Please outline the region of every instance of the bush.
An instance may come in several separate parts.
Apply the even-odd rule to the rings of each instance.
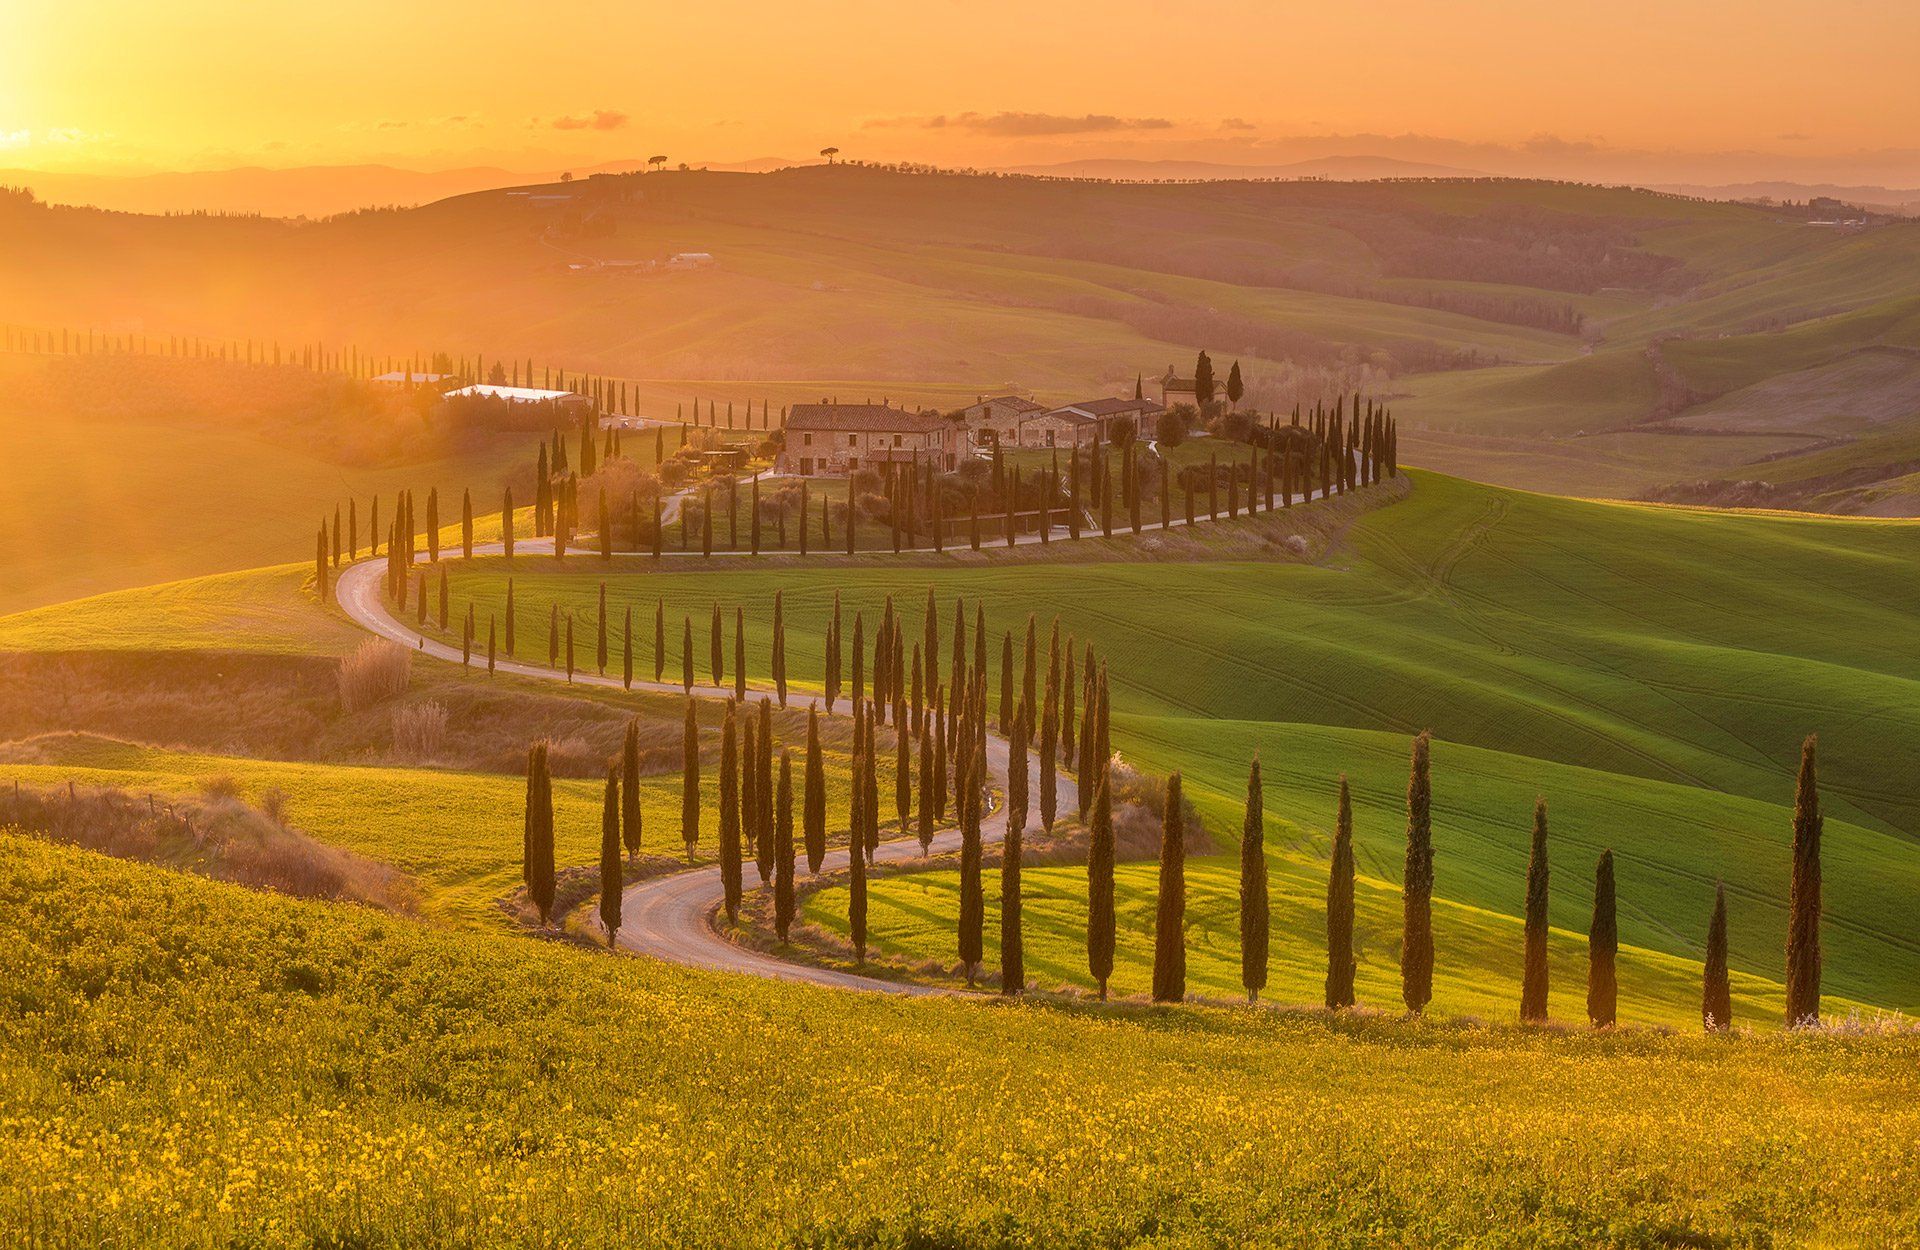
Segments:
[[[340,661],[339,690],[342,709],[349,713],[360,711],[404,691],[410,678],[412,651],[388,639],[370,639]]]
[[[394,709],[391,719],[393,755],[400,759],[416,762],[430,761],[438,758],[445,741],[448,714],[445,706],[434,700]]]
[[[1156,442],[1162,446],[1177,447],[1186,441],[1194,414],[1190,406],[1176,405],[1159,414],[1156,420]]]

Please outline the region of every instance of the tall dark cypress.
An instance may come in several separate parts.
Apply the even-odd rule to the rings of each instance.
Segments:
[[[1325,986],[1325,1005],[1330,1009],[1350,1008],[1355,1004],[1354,882],[1355,870],[1352,843],[1352,815],[1348,779],[1343,775],[1340,780],[1335,831],[1332,846],[1326,910],[1328,967]]]
[[[819,871],[825,854],[825,785],[817,706],[809,706],[805,763],[803,833],[809,872],[816,875]]]
[[[776,590],[774,601],[771,664],[771,674],[775,687],[778,703],[784,709],[787,705],[786,643],[785,639],[782,591]]]
[[[734,689],[735,697],[744,700],[746,696],[747,683],[746,672],[746,634],[744,622],[744,608],[736,606],[734,629]]]
[[[622,914],[622,864],[619,803],[619,779],[614,769],[608,768],[604,794],[600,867],[600,890],[599,915],[610,947],[614,946]]]
[[[690,616],[683,616],[682,676],[683,691],[690,696],[694,684],[693,637]]]
[[[662,681],[666,662],[664,612],[664,598],[657,598],[654,626],[654,648],[653,681],[657,684]]]
[[[967,734],[963,740],[961,749],[966,760],[965,781],[957,796],[962,812],[961,833],[959,927],[959,957],[965,968],[968,983],[972,984],[983,955],[984,908],[982,866],[980,778],[975,770],[982,767],[979,754]]]
[[[463,491],[462,535],[463,557],[469,561],[473,558],[474,536],[474,517],[470,488]]]
[[[737,701],[729,699],[723,721],[719,781],[719,853],[723,886],[723,905],[729,922],[737,923],[742,893],[742,855],[740,841],[740,776],[738,742]]]
[[[1039,817],[1043,829],[1051,835],[1057,816],[1058,769],[1056,756],[1058,732],[1054,702],[1050,697],[1041,716],[1038,783],[1039,799]]]
[[[514,579],[509,577],[507,584],[504,618],[504,644],[505,654],[509,657],[514,657],[516,649],[516,620],[517,616]]]
[[[1617,1021],[1617,972],[1616,965],[1618,942],[1613,854],[1609,849],[1602,852],[1596,866],[1593,908],[1589,932],[1589,965],[1587,995],[1587,1009],[1590,1022],[1594,1028],[1612,1027]]]
[[[1107,769],[1101,768],[1093,777],[1092,817],[1088,845],[1088,908],[1087,943],[1089,971],[1096,984],[1098,998],[1105,1002],[1114,965],[1116,915],[1115,910],[1114,862],[1115,850]],[[1084,775],[1080,780],[1083,788],[1088,784]]]
[[[935,830],[936,815],[934,805],[936,786],[934,775],[936,759],[932,744],[931,718],[921,724],[919,739],[919,799],[917,833],[923,857],[928,854]]]
[[[1434,857],[1431,834],[1430,735],[1424,731],[1414,738],[1407,798],[1408,822],[1403,878],[1403,932],[1401,961],[1403,1002],[1410,1012],[1421,1013],[1431,1000],[1434,953],[1431,904],[1434,875]]]
[[[1264,800],[1259,760],[1257,754],[1250,766],[1241,841],[1239,908],[1242,981],[1250,1002],[1256,1001],[1268,978],[1270,938],[1270,900],[1264,838]]]
[[[686,700],[683,736],[682,836],[688,859],[692,858],[699,839],[700,813],[700,769],[697,713],[694,700],[690,696]]]
[[[762,885],[768,884],[774,869],[774,804],[772,768],[772,733],[769,701],[763,697],[760,701],[753,765],[755,772],[755,808],[753,829],[757,868]]]
[[[1001,872],[1001,897],[1000,970],[1001,992],[1006,995],[1018,995],[1025,987],[1022,923],[1022,903],[1021,882],[1023,833],[1028,813],[1027,790],[1027,745],[1024,721],[1017,720],[1012,734],[1007,789],[1008,814],[1003,837]]]
[[[549,924],[555,895],[554,845],[552,794],[546,743],[535,744],[530,754],[525,844],[525,860],[523,871],[530,901],[534,904],[543,926]]]
[[[622,670],[623,689],[631,690],[633,681],[633,657],[632,606],[627,604],[624,611]]]
[[[1792,876],[1790,885],[1786,991],[1786,1022],[1789,1027],[1817,1023],[1820,1017],[1822,873],[1821,850],[1823,819],[1820,813],[1817,784],[1816,737],[1810,736],[1804,741],[1794,803]]]
[[[866,760],[862,775],[863,779],[862,810],[864,818],[864,836],[861,843],[869,863],[873,863],[878,847],[879,810],[877,758],[876,709],[869,701],[865,718],[866,727],[865,748]]]
[[[793,819],[791,763],[790,751],[782,750],[780,759],[775,810],[774,856],[775,864],[775,927],[780,940],[786,943],[795,913],[795,854]]]
[[[624,739],[622,754],[622,841],[629,860],[636,857],[642,844],[642,814],[640,800],[640,768],[639,719],[635,717],[629,720]]]
[[[717,689],[724,685],[724,630],[720,606],[716,601],[712,608],[710,635],[710,663],[712,683]]]
[[[1176,771],[1169,776],[1165,798],[1155,928],[1155,951],[1152,993],[1155,1002],[1179,1002],[1184,1000],[1186,989],[1185,912],[1185,838],[1180,774]]]
[[[848,919],[849,939],[854,949],[856,964],[864,964],[867,952],[867,913],[868,909],[866,863],[860,848],[859,820],[855,820],[850,831],[848,855],[849,885]],[[855,750],[852,784],[857,795],[863,787],[863,781],[860,775],[864,766],[863,753]],[[851,528],[852,520],[851,515],[848,523]]]
[[[1727,957],[1727,918],[1724,883],[1717,883],[1714,906],[1707,939],[1703,981],[1702,1016],[1704,1028],[1710,1033],[1730,1031],[1732,1024],[1732,1009]]]
[[[1547,944],[1549,881],[1547,839],[1547,810],[1544,798],[1538,798],[1536,804],[1527,879],[1525,910],[1525,946],[1521,1019],[1527,1022],[1545,1022],[1548,1014],[1548,967]]]

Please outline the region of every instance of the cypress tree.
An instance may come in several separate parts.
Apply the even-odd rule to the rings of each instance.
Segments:
[[[874,706],[869,702],[865,719],[866,734],[865,749],[866,758],[863,774],[862,812],[864,817],[864,836],[862,842],[868,862],[872,862],[877,851],[879,817],[876,738],[875,727],[876,716]]]
[[[324,604],[330,601],[331,595],[328,568],[326,527],[323,521],[318,534],[316,549],[316,586],[319,600]]]
[[[1114,964],[1115,940],[1114,846],[1108,776],[1104,768],[1093,777],[1092,817],[1088,848],[1088,908],[1087,947],[1090,973],[1095,981],[1099,1000],[1105,1001]],[[1087,779],[1082,777],[1083,790]]]
[[[1043,829],[1051,835],[1057,815],[1057,743],[1058,733],[1054,700],[1050,695],[1042,713],[1040,730],[1039,765],[1039,814]]]
[[[510,577],[507,584],[504,618],[504,645],[506,655],[511,658],[515,655],[516,645],[516,621],[515,590],[514,579]]]
[[[557,601],[550,605],[549,652],[549,669],[557,667],[559,660],[559,618]]]
[[[1263,787],[1257,754],[1250,767],[1241,841],[1239,905],[1242,982],[1250,1002],[1257,1001],[1259,993],[1267,984],[1269,960],[1270,897],[1264,846],[1264,820]]]
[[[851,697],[856,706],[865,704],[864,648],[864,630],[862,614],[856,613],[853,627],[852,652],[850,675]]]
[[[468,561],[472,560],[474,541],[474,522],[472,502],[470,489],[465,489],[463,495],[462,533],[463,557]]]
[[[1525,911],[1525,950],[1521,1020],[1540,1024],[1547,1019],[1548,981],[1547,941],[1549,876],[1547,842],[1547,810],[1544,798],[1538,798],[1536,804],[1527,879]]]
[[[1617,977],[1616,962],[1618,945],[1613,854],[1609,848],[1603,852],[1596,865],[1594,899],[1589,934],[1589,965],[1587,995],[1587,1010],[1592,1027],[1605,1028],[1615,1025],[1617,1012]]]
[[[438,569],[437,592],[437,615],[438,627],[443,631],[448,628],[450,603],[449,582],[446,568],[442,566]]]
[[[742,855],[740,843],[739,764],[737,737],[736,700],[729,699],[723,724],[719,782],[719,837],[724,906],[729,923],[737,923],[742,893]]]
[[[935,783],[934,778],[935,754],[932,748],[930,724],[923,721],[920,730],[919,753],[919,789],[918,836],[923,857],[929,853],[934,831],[936,813],[934,807]]]
[[[1727,921],[1724,883],[1716,883],[1715,903],[1711,918],[1707,941],[1703,982],[1702,1015],[1704,1028],[1710,1033],[1730,1031],[1732,1024],[1732,1007],[1727,961]]]
[[[551,784],[548,768],[547,746],[544,742],[535,745],[530,753],[524,872],[529,898],[537,910],[542,927],[549,923],[555,895],[553,817]]]
[[[925,682],[929,693],[940,681],[939,661],[939,626],[937,605],[933,588],[929,584],[924,619],[923,658]]]
[[[437,488],[431,488],[427,505],[427,532],[430,562],[438,562],[440,530]]]
[[[487,665],[489,676],[493,675],[496,670],[496,619],[490,612],[489,621],[487,659]]]
[[[783,593],[777,589],[774,600],[774,614],[772,638],[771,672],[779,705],[784,709],[787,705],[786,648],[784,630]]]
[[[1793,821],[1793,854],[1789,904],[1789,929],[1787,951],[1786,1023],[1790,1027],[1818,1023],[1820,1014],[1822,873],[1821,846],[1823,819],[1820,813],[1817,787],[1816,738],[1810,735],[1804,742],[1796,787]]]
[[[724,631],[720,607],[716,601],[712,608],[710,628],[710,663],[712,683],[716,688],[722,687],[724,682]]]
[[[1003,840],[1001,872],[1001,896],[1000,977],[1002,995],[1019,995],[1025,987],[1022,929],[1022,896],[1021,892],[1022,838],[1028,815],[1027,776],[1027,744],[1024,722],[1016,721],[1011,742],[1007,790],[1008,813]]]
[[[683,691],[690,696],[694,683],[693,639],[690,616],[683,616],[682,679]]]
[[[1184,942],[1185,880],[1184,871],[1185,841],[1180,773],[1176,771],[1169,776],[1165,800],[1155,928],[1155,951],[1152,993],[1155,1002],[1181,1002],[1185,996],[1186,955]]]
[[[758,732],[755,737],[756,753],[754,757],[755,781],[754,841],[756,854],[756,866],[763,886],[768,883],[774,869],[773,825],[774,799],[772,791],[772,734],[769,702],[763,697],[759,704]]]
[[[1410,1012],[1421,1013],[1431,1000],[1432,974],[1434,957],[1431,904],[1434,875],[1434,857],[1431,834],[1430,735],[1424,731],[1414,738],[1407,799],[1408,825],[1403,880],[1403,932],[1401,962],[1403,1001]]]
[[[1026,632],[1020,706],[1018,710],[1020,718],[1028,724],[1028,736],[1031,737],[1033,731],[1037,692],[1037,655],[1036,616],[1030,613]]]
[[[795,912],[795,849],[793,835],[792,789],[790,751],[782,750],[780,760],[776,800],[774,846],[775,876],[775,926],[780,942],[786,942]]]
[[[962,812],[960,872],[961,892],[959,907],[959,956],[965,968],[968,984],[972,984],[983,955],[984,903],[982,885],[982,855],[980,817],[980,781],[974,769],[980,767],[978,752],[969,740],[961,746],[965,761],[964,782],[956,795]]]
[[[636,858],[642,843],[642,814],[640,802],[640,767],[639,722],[636,718],[630,718],[625,734],[622,753],[622,841],[629,860]]]
[[[1013,673],[1014,657],[1011,633],[1004,633],[1001,661],[999,704],[999,729],[1004,734],[1009,731],[1015,715],[1014,702],[1014,677]]]
[[[574,673],[575,656],[573,622],[573,617],[570,611],[565,619],[565,669],[568,683],[572,684]]]
[[[848,855],[849,883],[848,924],[850,941],[854,948],[856,964],[864,964],[867,944],[867,895],[866,862],[860,848],[859,822],[855,820],[850,834]],[[853,792],[857,795],[863,787],[861,772],[864,767],[864,754],[856,749],[854,756]]]
[[[622,672],[623,689],[631,690],[633,679],[632,605],[627,605],[624,610]]]
[[[734,644],[734,680],[735,696],[743,701],[746,697],[746,641],[744,621],[744,609],[736,605]]]
[[[683,738],[682,835],[687,857],[692,860],[699,837],[700,815],[700,770],[697,714],[693,698],[689,695],[686,700]]]
[[[895,745],[895,788],[896,809],[900,830],[903,834],[907,831],[911,810],[911,731],[905,720],[901,704],[897,702],[894,721]]]
[[[514,540],[513,519],[514,507],[511,486],[504,488],[501,515],[502,546],[505,557],[510,561],[514,554]]]
[[[818,874],[825,854],[825,785],[819,729],[817,705],[809,708],[804,784],[803,835],[810,874]]]
[[[1326,913],[1328,962],[1325,990],[1325,1004],[1330,1009],[1350,1008],[1355,1004],[1354,984],[1356,969],[1354,941],[1354,862],[1352,846],[1352,818],[1348,780],[1343,774],[1340,781],[1335,833],[1332,848]]]
[[[600,867],[600,895],[599,914],[610,948],[615,944],[622,911],[622,870],[619,801],[619,780],[614,769],[608,768],[604,795]]]

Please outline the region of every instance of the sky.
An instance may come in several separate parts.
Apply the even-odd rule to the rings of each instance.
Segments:
[[[664,5],[652,0],[464,0],[338,0],[317,6],[273,0],[0,0],[0,167],[112,172],[379,163],[426,170],[481,165],[540,172],[662,155],[696,164],[811,156],[830,144],[850,158],[1003,167],[1097,158],[1277,163],[1328,155],[1374,154],[1492,172],[1617,180],[1726,182],[1769,177],[1920,186],[1920,5],[1892,0],[1621,0],[1598,6],[1519,0],[1351,0],[1314,6],[1257,0],[813,0],[720,0]]]

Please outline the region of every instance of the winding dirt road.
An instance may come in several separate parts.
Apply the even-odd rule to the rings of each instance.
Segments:
[[[712,919],[725,898],[719,866],[710,865],[640,882],[625,890],[617,944],[624,949],[680,964],[841,988],[914,995],[952,992],[941,988],[891,981],[791,962],[729,941],[714,929]],[[407,646],[415,653],[458,664],[462,659],[459,649],[424,635],[391,615],[383,596],[384,558],[367,557],[342,569],[333,588],[337,602],[350,618],[370,632]],[[987,768],[996,785],[1004,787],[1011,753],[1007,740],[990,734],[987,740]],[[541,680],[566,682],[564,671],[509,659],[496,659],[497,670]],[[876,853],[880,862],[905,862],[920,856],[917,837],[883,842]],[[982,843],[997,843],[1004,838],[1006,815],[1003,805],[982,817]],[[621,688],[620,678],[576,670],[574,684]],[[938,831],[932,845],[936,854],[958,847],[961,838],[956,826]],[[1062,811],[1077,803],[1077,790],[1071,777],[1059,775],[1057,792]],[[635,679],[634,689],[683,695],[681,684]],[[830,849],[822,865],[825,871],[846,867],[846,851]],[[694,687],[695,698],[726,699],[731,688]],[[502,554],[500,543],[474,547],[476,554]],[[1030,775],[1037,787],[1038,763],[1029,758]],[[770,694],[772,689],[754,685],[751,692]]]

